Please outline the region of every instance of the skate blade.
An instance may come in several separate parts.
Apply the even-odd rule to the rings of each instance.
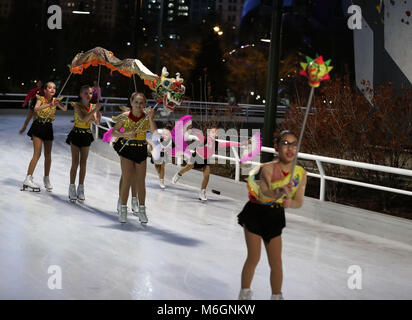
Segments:
[[[46,188],[47,193],[48,192],[52,192],[52,189],[48,189]]]
[[[29,191],[34,192],[40,192],[40,188],[32,188],[28,186],[24,185],[23,185],[22,189],[19,190],[22,191],[26,191],[26,189],[29,189]]]
[[[77,199],[69,199],[69,202],[74,203],[76,203]]]

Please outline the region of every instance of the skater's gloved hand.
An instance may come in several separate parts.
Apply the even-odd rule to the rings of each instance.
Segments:
[[[146,112],[146,114],[150,117],[148,118],[153,119],[154,115],[154,110],[153,108],[149,108]]]
[[[287,196],[288,194],[292,192],[293,183],[289,183],[285,185],[276,189],[276,191],[278,195],[279,198],[285,195]]]

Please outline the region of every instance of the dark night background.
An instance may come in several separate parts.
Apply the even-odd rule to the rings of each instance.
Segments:
[[[72,1],[75,5],[72,10],[91,10],[91,15],[78,15],[63,12],[63,30],[49,30],[47,26],[47,8],[54,3],[64,7],[68,1],[43,1],[19,0],[13,1],[9,14],[1,18],[2,49],[0,53],[0,92],[27,92],[34,84],[35,79],[63,81],[68,74],[68,66],[76,53],[100,46],[112,51],[121,59],[137,56],[150,70],[155,71],[156,51],[159,11],[147,9],[147,1],[134,1],[128,0],[108,1],[117,8],[110,25],[104,24],[98,12],[102,9],[103,1]],[[261,84],[266,78],[264,67],[267,62],[269,44],[259,40],[269,37],[270,23],[270,1],[246,1],[253,9],[243,16],[240,24],[235,29],[231,23],[224,21],[216,7],[218,1],[200,1],[210,6],[203,13],[196,16],[179,17],[170,22],[166,20],[167,10],[164,10],[162,33],[161,64],[167,66],[172,73],[181,72],[188,90],[188,96],[198,100],[201,87],[208,83],[208,100],[224,100],[227,87],[234,91],[239,101],[261,103],[257,101],[251,101],[246,92],[256,91],[264,98],[265,86]],[[305,55],[314,56],[319,53],[333,60],[335,76],[349,75],[354,78],[353,45],[352,31],[347,28],[344,8],[347,1],[341,0],[286,0],[284,10],[281,55],[281,68],[296,68]],[[126,96],[132,88],[131,80],[115,74],[111,77],[106,69],[102,74],[101,84],[104,95]],[[64,94],[74,94],[77,87],[96,78],[97,68],[90,67],[82,76],[73,76]],[[253,77],[263,78],[260,82],[255,79],[239,83],[233,70],[243,73],[241,79],[248,78],[255,63],[250,62],[257,52],[261,55],[260,62],[263,70]],[[226,57],[231,50],[237,49],[246,44],[254,44],[253,48],[244,49],[243,59],[237,60],[236,66],[232,66]],[[223,36],[217,35],[212,28],[218,24],[224,32]],[[292,62],[290,66],[282,65],[289,56]],[[134,12],[139,12],[140,19],[135,19]],[[139,89],[146,90],[143,85],[139,81]],[[136,36],[133,30],[139,30]]]

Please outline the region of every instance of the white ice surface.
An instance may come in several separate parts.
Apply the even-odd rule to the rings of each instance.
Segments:
[[[236,299],[239,291],[241,270],[246,254],[242,228],[238,225],[236,216],[246,201],[241,202],[211,193],[207,205],[196,200],[198,190],[184,185],[184,180],[175,187],[167,180],[167,190],[159,189],[157,177],[149,172],[147,179],[147,209],[149,220],[147,227],[142,227],[135,217],[131,216],[127,225],[120,225],[115,211],[120,170],[119,163],[90,152],[85,186],[86,200],[83,205],[69,203],[67,198],[71,157],[65,138],[72,125],[70,117],[58,115],[54,125],[55,137],[52,156],[53,160],[50,178],[54,188],[50,194],[43,189],[38,193],[20,191],[32,153],[31,138],[17,133],[24,120],[22,115],[7,115],[2,113],[0,120],[0,299]],[[412,299],[412,247],[345,229],[315,222],[311,220],[293,215],[292,211],[287,216],[287,226],[283,231],[284,298],[290,299]],[[256,299],[270,298],[269,269],[264,249],[262,247],[262,257],[256,271],[252,287]],[[350,290],[347,285],[350,275],[346,272],[352,264],[362,268],[362,290]],[[62,289],[48,289],[48,268],[52,265],[60,266],[62,273]],[[39,162],[34,175],[36,182],[42,186],[43,156]]]

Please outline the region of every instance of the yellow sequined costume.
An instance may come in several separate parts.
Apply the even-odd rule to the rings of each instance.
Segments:
[[[66,142],[68,144],[72,144],[80,148],[85,147],[89,147],[94,140],[91,130],[91,124],[93,120],[92,118],[86,122],[82,121],[80,117],[77,112],[74,112],[74,126],[68,135]],[[82,103],[78,102],[72,102],[71,104],[73,108],[77,107],[82,112],[86,114],[92,113],[97,106],[94,104],[90,104],[88,108],[84,107]]]
[[[283,198],[279,199],[271,198],[266,196],[261,192],[259,182],[256,177],[263,165],[261,165],[251,170],[248,180],[249,200],[238,216],[238,223],[248,231],[260,236],[268,244],[272,239],[281,235],[283,229],[286,225],[285,211],[282,205],[283,201]],[[294,199],[297,190],[304,177],[305,171],[302,167],[296,166],[294,174],[292,191],[287,197]],[[282,179],[274,182],[270,183],[270,189],[273,190],[284,185],[289,183],[290,173]]]
[[[54,121],[54,117],[56,110],[56,106],[52,106],[54,107],[48,107],[36,112],[35,113],[35,119],[44,122],[52,122]],[[52,101],[47,101],[45,97],[44,96],[36,95],[37,100],[41,102],[41,106],[43,106],[52,102],[56,100],[55,96],[54,98],[53,96]]]
[[[34,120],[27,134],[29,136],[33,139],[33,137],[37,137],[44,141],[50,141],[54,140],[53,128],[52,123],[54,121],[54,117],[56,110],[56,106],[48,107],[34,113]],[[47,101],[44,96],[36,95],[37,100],[41,102],[41,106],[48,104],[56,100],[61,100],[61,98],[55,98],[53,97],[51,101]]]
[[[260,187],[259,180],[256,180],[256,176],[259,172],[263,165],[260,165],[251,170],[249,174],[247,186],[249,191],[249,193],[253,200],[261,204],[270,205],[283,203],[283,198],[277,199],[271,198],[266,196],[261,192]],[[291,183],[293,183],[292,192],[287,196],[292,199],[293,199],[300,184],[305,174],[305,170],[299,166],[295,166],[294,176]],[[288,175],[284,177],[284,179],[276,181],[271,183],[270,188],[272,190],[283,186],[289,183],[291,173],[288,173]]]
[[[146,133],[149,129],[149,120],[145,116],[137,121],[135,121],[130,118],[125,114],[120,114],[119,116],[111,118],[117,122],[122,122],[123,124],[124,133],[135,132],[135,136],[131,139],[123,138],[119,138],[113,146],[119,155],[137,163],[144,161],[147,157],[147,148]]]

